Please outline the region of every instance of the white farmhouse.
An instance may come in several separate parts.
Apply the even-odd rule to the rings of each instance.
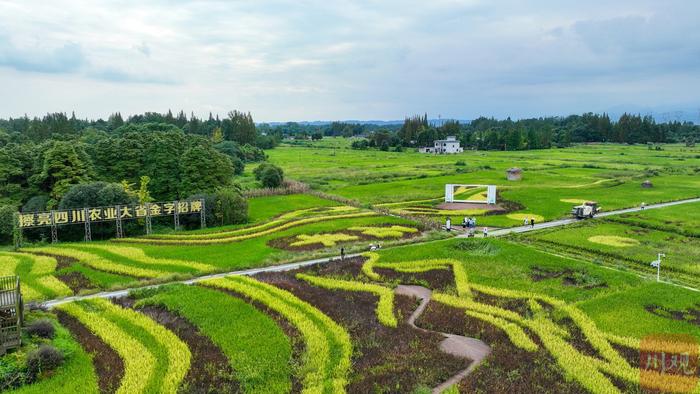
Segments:
[[[419,152],[422,153],[447,154],[459,153],[463,152],[463,148],[461,148],[459,140],[457,140],[455,136],[449,136],[444,140],[434,140],[434,147],[425,147],[419,148]]]

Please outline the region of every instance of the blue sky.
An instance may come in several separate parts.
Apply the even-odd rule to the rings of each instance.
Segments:
[[[352,119],[399,119],[407,115],[426,112],[432,117],[468,119],[481,115],[513,118],[612,110],[667,112],[680,109],[700,113],[700,1],[498,1],[464,0],[400,1],[88,1],[0,1],[0,113],[2,117],[75,110],[79,117],[105,117],[116,110],[125,114],[182,109],[204,115],[211,111],[223,115],[232,108],[252,112],[256,121]]]

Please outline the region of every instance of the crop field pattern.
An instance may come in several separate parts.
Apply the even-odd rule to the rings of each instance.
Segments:
[[[540,232],[526,236],[525,240],[546,249],[599,261],[605,264],[632,270],[649,275],[655,275],[657,270],[649,265],[659,252],[664,254],[662,273],[665,279],[696,287],[700,286],[700,237],[697,233],[697,224],[700,219],[700,202],[683,205],[645,211],[613,217],[590,223],[582,223],[562,229]]]
[[[668,145],[663,152],[651,151],[641,146],[595,145],[549,150],[544,156],[538,151],[509,152],[473,151],[455,155],[429,155],[411,152],[356,151],[346,145],[338,150],[322,147],[283,147],[270,151],[270,161],[283,166],[292,177],[318,187],[327,192],[367,203],[382,205],[397,211],[401,210],[416,214],[445,217],[451,214],[435,208],[442,200],[445,184],[498,184],[501,199],[515,202],[523,206],[518,212],[550,220],[567,215],[573,205],[590,200],[598,201],[604,210],[636,206],[643,202],[652,203],[700,196],[700,156],[697,149],[690,149],[677,145]],[[504,227],[522,224],[522,220],[508,218],[504,215],[488,215],[479,209],[469,209],[452,215],[483,216],[479,222],[489,226]],[[524,176],[521,181],[510,182],[505,180],[505,170],[511,167],[522,167]],[[654,188],[642,189],[639,184],[648,178],[653,184]],[[455,165],[461,161],[466,165]]]
[[[457,227],[463,217],[476,217],[480,227],[500,228],[520,226],[532,218],[538,223],[570,216],[572,205],[596,199],[605,211],[700,196],[700,151],[673,145],[660,152],[637,146],[592,145],[538,152],[468,152],[451,156],[349,149],[344,139],[325,140],[309,147],[282,146],[269,151],[270,161],[284,166],[285,174],[316,189],[306,194],[277,195],[249,198],[249,222],[187,231],[170,231],[107,241],[40,244],[0,252],[0,275],[19,275],[26,303],[58,300],[48,312],[28,308],[28,322],[45,317],[56,330],[54,337],[32,342],[31,348],[1,358],[17,360],[46,343],[62,350],[63,363],[36,381],[7,389],[11,393],[422,393],[436,391],[448,393],[609,393],[682,391],[700,394],[700,368],[685,376],[675,378],[643,368],[642,349],[650,335],[681,334],[700,342],[700,202],[607,216],[499,238],[462,238],[432,225],[450,216]],[[495,209],[454,209],[441,198],[445,184],[498,184],[499,207]],[[478,201],[485,199],[483,188],[461,188],[456,195]],[[283,270],[232,272],[319,259]],[[523,167],[523,181],[505,181],[506,168]],[[659,283],[650,261],[664,253]],[[122,289],[106,298],[96,292]],[[647,178],[654,184],[647,190],[639,185]]]
[[[308,195],[260,197],[251,199],[251,224],[222,227],[133,238],[114,239],[110,242],[52,244],[48,246],[28,247],[15,252],[0,252],[0,269],[4,275],[19,274],[27,283],[22,288],[26,300],[37,301],[84,293],[151,283],[159,283],[217,272],[222,272],[327,255],[337,255],[341,245],[349,250],[365,248],[361,245],[380,240],[384,243],[401,242],[421,234],[414,222],[401,218],[385,216],[370,210],[339,204],[333,201]]]

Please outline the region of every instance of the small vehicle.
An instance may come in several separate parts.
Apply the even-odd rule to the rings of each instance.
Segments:
[[[588,201],[583,204],[574,207],[571,212],[574,217],[578,219],[592,218],[601,210],[598,206],[597,202],[592,201]]]

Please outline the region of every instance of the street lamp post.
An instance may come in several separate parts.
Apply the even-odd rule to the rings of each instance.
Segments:
[[[651,266],[657,268],[657,282],[661,281],[660,280],[660,273],[661,259],[662,257],[666,257],[664,253],[658,253],[657,258],[657,260],[651,262]]]

